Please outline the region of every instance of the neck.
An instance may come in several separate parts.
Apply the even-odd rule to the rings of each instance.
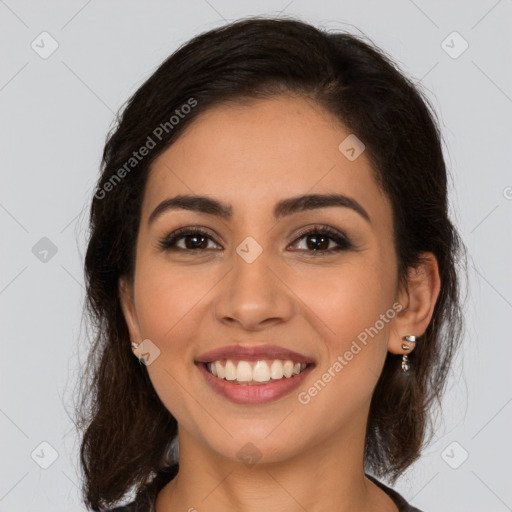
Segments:
[[[180,463],[178,475],[158,494],[156,505],[156,512],[192,511],[227,512],[270,512],[288,510],[305,510],[312,512],[331,510],[338,512],[357,510],[388,512],[396,512],[397,508],[389,496],[365,476],[363,462],[365,429],[358,426],[312,446],[309,450],[282,461],[249,465],[219,455],[203,445],[186,431],[180,431],[179,439],[180,453]]]

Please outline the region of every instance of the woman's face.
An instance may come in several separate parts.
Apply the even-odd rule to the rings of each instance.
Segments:
[[[213,108],[196,119],[175,143],[155,160],[146,187],[137,244],[133,303],[123,287],[123,305],[133,342],[149,339],[146,346],[155,356],[147,367],[152,384],[163,403],[178,421],[180,432],[196,440],[206,451],[233,459],[256,458],[271,462],[293,457],[311,447],[343,435],[349,446],[354,436],[364,432],[371,397],[396,328],[397,296],[397,262],[393,244],[392,209],[375,181],[366,155],[345,129],[315,103],[289,96]],[[231,215],[219,216],[214,208],[199,212],[200,200],[186,208],[156,207],[179,195],[202,196],[226,206]],[[296,203],[292,201],[304,195],[340,195],[339,203],[323,206],[321,201]],[[310,361],[304,372],[296,376],[279,378],[288,358],[294,363]],[[234,381],[207,373],[204,362],[217,360]],[[169,239],[177,229],[197,226],[204,232]],[[297,354],[266,350],[271,345]],[[232,347],[253,348],[254,352],[236,352]],[[227,347],[227,353],[206,354]],[[326,227],[333,233],[322,234]]]

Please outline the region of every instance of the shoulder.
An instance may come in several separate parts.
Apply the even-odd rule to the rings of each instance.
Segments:
[[[387,486],[383,483],[378,480],[374,477],[366,473],[365,476],[387,493],[397,506],[399,512],[422,512],[421,510],[411,505],[407,502],[403,496],[393,489]]]

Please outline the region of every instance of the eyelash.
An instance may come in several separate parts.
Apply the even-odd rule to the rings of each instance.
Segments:
[[[299,249],[298,252],[309,252],[313,255],[323,255],[340,252],[346,250],[355,249],[349,238],[328,226],[320,226],[316,225],[299,233],[293,243],[306,237],[313,234],[327,237],[336,243],[338,247],[333,248],[322,251],[313,249],[303,250]],[[160,240],[159,245],[161,249],[169,252],[173,251],[196,252],[202,252],[210,249],[185,249],[176,247],[175,243],[188,235],[201,235],[210,240],[214,241],[209,233],[199,227],[187,227],[178,229]]]

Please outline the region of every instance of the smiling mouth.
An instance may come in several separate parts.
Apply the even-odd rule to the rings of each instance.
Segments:
[[[265,359],[252,361],[227,359],[225,360],[218,360],[206,363],[202,363],[208,372],[214,376],[220,379],[244,386],[259,386],[287,379],[291,379],[300,374],[310,365],[303,362],[295,362],[289,359],[283,360],[278,359],[270,360]]]

